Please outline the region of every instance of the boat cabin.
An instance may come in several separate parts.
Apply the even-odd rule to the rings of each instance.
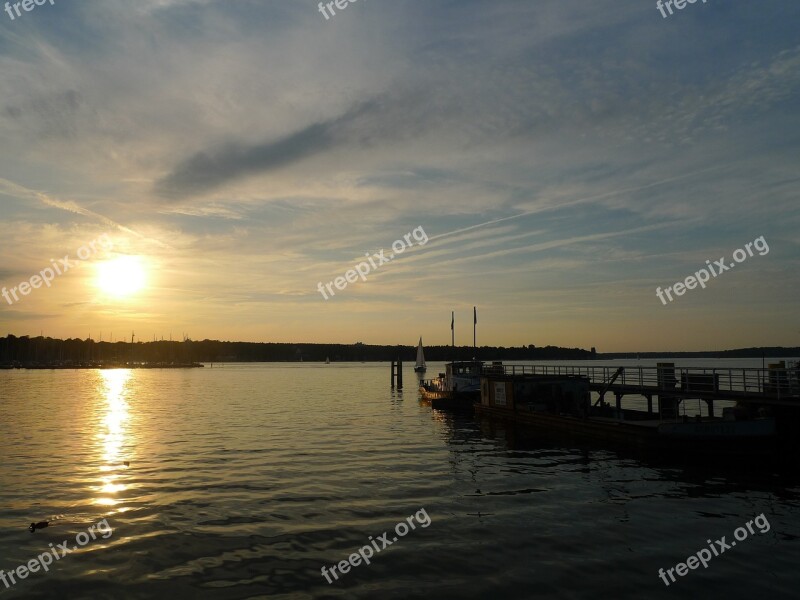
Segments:
[[[452,391],[470,391],[479,389],[480,382],[480,378],[483,372],[483,361],[455,361],[446,364],[445,383],[446,389]]]

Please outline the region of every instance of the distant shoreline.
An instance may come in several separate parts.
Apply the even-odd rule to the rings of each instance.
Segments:
[[[6,368],[23,365],[39,368],[111,368],[125,366],[136,368],[185,368],[205,363],[308,362],[384,362],[393,360],[414,361],[416,348],[411,345],[326,344],[233,342],[210,340],[127,342],[99,342],[89,339],[60,339],[9,335],[0,339],[0,366]],[[425,346],[425,355],[428,362],[457,360],[552,361],[595,361],[625,359],[682,358],[762,358],[778,359],[800,357],[800,348],[764,347],[692,352],[629,352],[603,353],[584,349],[529,345],[518,347]]]

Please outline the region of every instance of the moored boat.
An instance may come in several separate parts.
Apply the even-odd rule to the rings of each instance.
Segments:
[[[502,372],[502,364],[497,362],[489,366],[485,365],[482,361],[455,361],[446,364],[446,372],[431,380],[423,381],[420,387],[422,399],[430,402],[433,408],[443,410],[459,410],[471,412],[476,401],[480,400],[480,384],[482,376],[494,372]]]

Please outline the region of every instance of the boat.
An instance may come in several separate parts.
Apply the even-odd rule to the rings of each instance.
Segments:
[[[486,365],[481,361],[472,361],[454,361],[446,364],[446,373],[440,373],[437,378],[422,381],[419,390],[423,400],[430,402],[432,408],[442,410],[458,410],[468,412],[472,412],[476,401],[480,399],[481,376],[502,371],[502,362],[494,362],[490,365]]]
[[[415,373],[424,373],[426,370],[426,365],[423,350],[422,342],[422,338],[420,337],[417,349],[416,359],[416,363],[414,369]]]
[[[741,407],[724,408],[722,417],[707,417],[681,415],[676,411],[667,418],[654,412],[617,408],[598,400],[594,407],[591,403],[590,379],[584,375],[511,374],[497,372],[482,375],[480,386],[480,400],[476,401],[474,409],[478,415],[563,433],[647,449],[665,450],[673,453],[772,454],[778,441],[775,417],[755,414]]]

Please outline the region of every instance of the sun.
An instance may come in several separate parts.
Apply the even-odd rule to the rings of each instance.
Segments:
[[[106,294],[119,298],[124,298],[134,294],[143,288],[146,280],[145,271],[141,257],[135,256],[124,256],[115,259],[99,263],[97,267],[97,277],[96,282],[99,289]]]

